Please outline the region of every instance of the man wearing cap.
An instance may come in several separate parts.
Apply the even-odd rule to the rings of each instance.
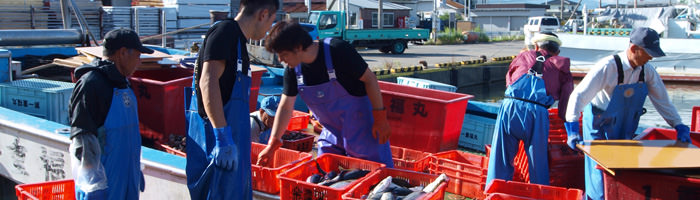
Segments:
[[[129,29],[116,29],[109,32],[104,36],[102,60],[96,59],[92,63],[77,67],[74,73],[77,81],[70,100],[71,143],[70,148],[72,167],[75,182],[77,199],[139,199],[139,191],[143,191],[145,185],[143,175],[140,169],[141,141],[136,98],[127,80],[141,63],[140,56],[143,52],[149,54],[155,52],[143,46],[135,32]]]
[[[280,100],[280,96],[269,96],[264,98],[261,102],[261,108],[258,110],[250,113],[251,135],[251,141],[264,144],[267,144],[271,131],[274,121],[275,116]]]
[[[671,103],[663,82],[653,66],[646,63],[653,58],[666,56],[660,47],[658,33],[650,28],[642,27],[633,29],[630,35],[630,43],[628,48],[623,52],[604,58],[592,67],[584,78],[572,92],[565,117],[565,127],[568,133],[568,139],[567,143],[572,149],[583,140],[599,140],[630,139],[634,137],[640,117],[646,110],[642,107],[647,96],[668,124],[677,130],[677,139],[683,142],[689,142],[689,127],[684,125],[676,109]],[[601,171],[595,168],[596,162],[586,156],[585,161],[585,182],[586,195],[591,199],[603,199],[604,195],[602,175]],[[583,139],[579,134],[579,125],[578,121],[580,112],[583,112]]]
[[[535,46],[534,50],[522,52],[512,61],[506,76],[507,87],[504,99],[499,110],[489,159],[489,169],[487,175],[487,185],[494,179],[512,180],[514,171],[513,160],[518,150],[519,140],[523,141],[529,160],[530,183],[549,185],[549,174],[547,148],[549,124],[548,116],[548,108],[553,104],[555,100],[559,100],[559,115],[563,116],[569,96],[573,88],[573,81],[570,71],[570,62],[569,58],[558,56],[561,42],[556,35],[550,32],[536,34],[532,41]]]

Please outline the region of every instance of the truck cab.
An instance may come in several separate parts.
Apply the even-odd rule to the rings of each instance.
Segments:
[[[408,42],[420,42],[429,39],[429,29],[405,28],[366,29],[346,29],[346,22],[345,13],[338,11],[312,11],[309,16],[309,23],[317,26],[319,39],[329,38],[327,37],[342,39],[356,47],[364,47],[378,49],[384,53],[390,52],[396,54],[402,54],[407,47]]]
[[[341,12],[335,11],[315,11],[310,13],[309,18],[309,23],[316,25],[318,29],[319,34],[319,38],[335,37],[339,38],[342,37],[342,32],[345,26],[345,19],[344,15],[341,15]]]

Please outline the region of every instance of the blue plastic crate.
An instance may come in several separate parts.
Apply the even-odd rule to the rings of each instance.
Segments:
[[[483,152],[485,151],[484,144],[490,144],[492,140],[493,136],[494,129],[496,121],[494,118],[489,118],[476,115],[466,114],[463,123],[459,139],[459,146],[466,148]]]
[[[405,77],[397,77],[397,84],[421,88],[432,89],[440,90],[448,92],[456,92],[457,88],[455,86],[430,80],[424,79]]]
[[[0,106],[13,110],[63,124],[69,125],[69,105],[70,97],[74,87],[74,83],[56,81],[40,79],[23,79],[4,83],[0,83]]]

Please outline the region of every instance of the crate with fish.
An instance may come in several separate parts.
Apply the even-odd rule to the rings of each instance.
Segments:
[[[394,199],[413,200],[417,199],[432,200],[443,200],[448,181],[447,175],[439,175],[429,174],[412,171],[397,169],[383,168],[370,174],[367,178],[343,195],[343,200],[354,200],[367,199],[371,200],[388,199]]]
[[[309,199],[312,200],[333,200],[340,199],[342,195],[366,177],[370,172],[386,166],[380,163],[327,153],[312,160],[303,163],[279,175],[281,186],[280,194],[281,200]]]
[[[485,185],[488,161],[487,157],[477,155],[456,150],[452,150],[434,154],[431,156],[430,169],[430,174],[446,174],[450,179],[447,189],[448,192],[471,198],[476,198],[480,199],[484,197],[483,190]]]
[[[578,189],[567,189],[567,188],[551,186],[535,184],[510,181],[506,181],[499,179],[494,179],[493,182],[486,187],[485,192],[487,194],[497,193],[509,197],[504,199],[517,199],[521,198],[526,199],[559,200],[580,200],[583,196],[583,191]]]
[[[283,144],[282,147],[285,148],[294,150],[302,152],[309,152],[312,150],[314,143],[314,136],[309,134],[304,133],[300,131],[290,131],[288,129],[282,137]]]
[[[272,166],[266,167],[256,165],[257,161],[257,156],[267,145],[255,143],[251,143],[251,159],[252,167],[251,165],[252,186],[253,190],[274,194],[279,193],[280,189],[280,179],[276,176],[302,163],[312,159],[312,155],[308,153],[302,153],[286,149],[278,149],[270,162]]]
[[[403,169],[415,171],[420,172],[428,172],[430,158],[429,158],[432,154],[428,152],[424,152],[401,147],[391,146],[392,158],[395,168],[399,169]]]

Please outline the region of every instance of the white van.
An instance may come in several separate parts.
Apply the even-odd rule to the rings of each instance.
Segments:
[[[558,18],[550,16],[537,16],[528,18],[528,22],[524,26],[523,30],[525,35],[525,44],[529,49],[532,45],[530,40],[535,33],[546,31],[552,32],[556,32],[559,28],[560,23]]]

